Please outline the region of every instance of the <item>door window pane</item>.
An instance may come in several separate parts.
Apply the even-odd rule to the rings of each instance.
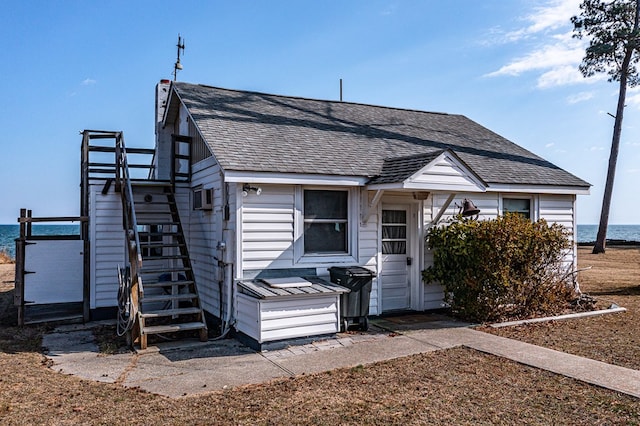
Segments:
[[[382,210],[382,254],[407,254],[407,225],[406,210]]]

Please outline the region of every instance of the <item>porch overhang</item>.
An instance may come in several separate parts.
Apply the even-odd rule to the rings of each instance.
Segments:
[[[444,150],[418,156],[394,158],[385,160],[382,170],[380,175],[371,179],[365,188],[361,220],[363,224],[367,222],[375,210],[383,195],[387,191],[412,193],[414,199],[425,200],[431,193],[448,193],[447,205],[451,203],[457,193],[485,193],[488,185],[450,150]],[[373,197],[368,196],[373,192]]]
[[[487,191],[487,184],[469,167],[463,162],[450,149],[421,156],[394,158],[385,160],[380,176],[371,179],[366,188],[370,190],[418,191],[429,192],[460,193],[481,193]]]

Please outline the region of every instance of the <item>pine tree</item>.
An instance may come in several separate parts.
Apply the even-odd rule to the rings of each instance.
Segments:
[[[580,6],[581,13],[571,19],[574,26],[574,37],[580,38],[585,37],[590,41],[579,69],[586,78],[604,72],[608,74],[610,82],[615,81],[619,82],[619,92],[604,194],[598,231],[593,253],[605,253],[606,236],[622,127],[627,87],[633,87],[639,84],[640,80],[636,66],[640,57],[640,36],[639,32],[640,0],[583,0]]]

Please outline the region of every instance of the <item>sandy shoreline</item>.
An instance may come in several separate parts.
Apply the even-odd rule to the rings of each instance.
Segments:
[[[0,264],[0,288],[4,288],[8,287],[13,288],[14,284],[15,274],[15,264]]]

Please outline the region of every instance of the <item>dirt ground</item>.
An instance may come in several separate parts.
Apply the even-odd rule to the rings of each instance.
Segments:
[[[561,321],[500,329],[482,329],[485,331],[504,336],[617,365],[640,370],[640,249],[636,247],[623,247],[607,248],[606,254],[592,255],[590,247],[581,247],[578,254],[579,268],[592,268],[579,273],[580,290],[609,305],[614,304],[627,308],[627,312],[569,321]]]
[[[265,424],[371,424],[375,425],[402,424],[572,424],[640,424],[640,400],[464,348],[412,356],[375,364],[230,389],[197,397],[170,399],[111,384],[100,384],[62,375],[48,368],[40,349],[41,327],[15,328],[15,310],[12,306],[13,282],[13,265],[0,265],[0,416],[0,423],[10,425],[35,424]],[[580,267],[592,265],[593,269],[581,273],[582,290],[629,308],[629,312],[595,318],[500,330],[496,333],[639,369],[637,345],[640,309],[638,283],[640,276],[640,248],[615,249],[610,247],[604,256],[594,256],[581,249]]]

